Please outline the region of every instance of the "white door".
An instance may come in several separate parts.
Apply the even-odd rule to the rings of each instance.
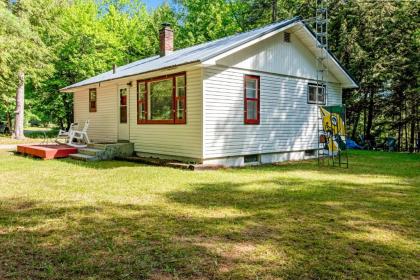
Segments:
[[[119,114],[118,123],[118,140],[129,140],[129,105],[128,107],[129,101],[129,91],[127,87],[120,87],[118,90],[118,110]]]

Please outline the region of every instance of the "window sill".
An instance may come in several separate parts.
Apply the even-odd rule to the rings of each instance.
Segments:
[[[308,104],[313,105],[326,105],[326,103],[320,103],[312,102],[308,102]]]
[[[137,124],[140,125],[184,125],[187,123],[185,122],[179,122],[169,121],[171,122],[163,121],[146,121],[148,122],[137,121]]]

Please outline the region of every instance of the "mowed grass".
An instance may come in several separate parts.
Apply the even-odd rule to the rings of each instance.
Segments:
[[[351,152],[349,169],[318,167],[315,161],[281,165],[199,172],[194,172],[115,161],[85,163],[68,160],[45,161],[27,158],[0,151],[0,279],[420,279],[420,224],[420,155],[374,152]]]
[[[0,135],[0,145],[22,144],[37,143],[41,143],[46,141],[50,142],[54,142],[54,140],[56,137],[58,133],[58,129],[56,128],[47,128],[33,127],[29,127],[24,130],[25,139],[21,140],[19,140],[13,139],[11,135],[1,134]]]
[[[0,145],[20,144],[36,143],[40,143],[44,141],[44,138],[37,137],[35,138],[28,138],[28,137],[22,140],[18,140],[14,139],[9,135],[1,135],[0,133]]]

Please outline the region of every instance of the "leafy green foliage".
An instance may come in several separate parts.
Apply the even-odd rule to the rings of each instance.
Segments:
[[[11,115],[14,107],[14,96],[18,83],[18,77],[17,72],[22,71],[31,79],[33,83],[38,83],[47,77],[48,73],[52,72],[52,66],[49,62],[51,58],[50,52],[48,48],[41,39],[38,33],[34,29],[26,15],[17,16],[11,9],[2,2],[0,2],[0,96],[0,118],[4,118],[6,113]]]
[[[185,47],[213,40],[233,34],[241,30],[236,17],[235,18],[233,9],[238,5],[232,6],[229,1],[221,0],[215,0],[211,1],[205,0],[180,0],[176,2],[181,4],[178,14],[180,24],[179,33],[177,36],[177,43],[179,47]]]

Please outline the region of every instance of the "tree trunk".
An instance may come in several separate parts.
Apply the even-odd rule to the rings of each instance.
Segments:
[[[273,23],[277,21],[277,0],[272,0],[272,21]]]
[[[359,112],[356,112],[356,116],[353,122],[353,127],[351,135],[352,139],[356,140],[357,138],[357,130],[360,117],[361,111],[357,111]]]
[[[60,117],[58,121],[59,123],[59,127],[62,131],[64,129],[64,125],[62,117],[61,119]]]
[[[420,129],[418,129],[417,134],[417,141],[420,141]],[[417,142],[415,143],[416,147],[416,151],[419,152],[420,152],[420,146],[416,144],[418,143]],[[417,127],[420,127],[420,124],[418,123],[417,122]]]
[[[409,151],[410,153],[414,152],[415,144],[415,139],[416,121],[417,116],[416,107],[416,100],[414,100],[412,106],[412,115],[410,125],[410,144]]]
[[[13,137],[20,140],[25,138],[24,135],[24,95],[25,79],[25,75],[23,71],[19,71],[18,76],[18,87],[16,93],[16,102],[15,117],[14,132]]]
[[[401,151],[401,142],[402,136],[401,138],[402,130],[402,113],[400,109],[398,124],[398,138],[397,147],[397,151]]]
[[[363,139],[366,144],[366,108],[368,92],[367,91],[364,93],[363,104],[362,102],[363,106],[363,110],[362,108],[363,112]]]
[[[370,140],[371,141],[373,140],[371,130],[372,130],[374,111],[374,90],[370,90],[369,102],[368,109],[367,121],[366,128],[366,138]]]
[[[11,116],[10,112],[6,112],[6,123],[9,130],[9,134],[10,133],[12,129]]]

